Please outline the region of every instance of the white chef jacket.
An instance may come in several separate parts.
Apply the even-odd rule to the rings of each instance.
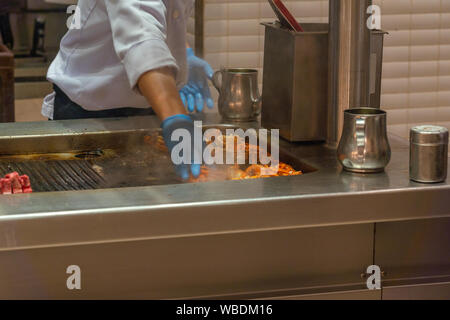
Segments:
[[[194,4],[194,0],[79,0],[78,4],[80,28],[69,30],[62,40],[59,52],[49,69],[47,79],[58,86],[71,100],[87,110],[94,111],[127,107],[148,108],[148,102],[137,90],[137,81],[145,72],[163,67],[172,67],[176,72],[177,87],[182,88],[187,79],[186,54],[186,25]],[[42,113],[45,117],[52,119],[53,113],[55,92],[44,98]]]

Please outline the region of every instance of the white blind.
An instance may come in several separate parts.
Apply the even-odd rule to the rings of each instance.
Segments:
[[[392,130],[403,136],[407,136],[411,126],[424,123],[443,125],[450,129],[450,0],[379,0],[374,2],[381,7],[382,17],[382,28],[389,32],[385,42],[384,57],[382,103],[383,107],[389,111],[389,122]]]

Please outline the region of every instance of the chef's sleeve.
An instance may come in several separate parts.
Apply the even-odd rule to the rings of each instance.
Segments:
[[[172,67],[177,73],[179,69],[176,60],[173,56],[166,42],[167,26],[167,9],[162,0],[104,0],[112,30],[114,46],[116,53],[122,62],[124,66],[132,89],[136,89],[139,78],[146,72],[164,67]]]

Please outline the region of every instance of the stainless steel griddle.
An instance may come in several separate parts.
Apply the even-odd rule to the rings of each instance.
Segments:
[[[0,149],[0,176],[16,171],[29,176],[31,181],[34,192],[69,191],[148,186],[178,184],[185,183],[176,176],[168,153],[160,137],[160,130],[156,129],[139,129],[111,132],[87,132],[82,135],[75,133],[56,136],[47,134],[25,138],[21,136],[8,137],[3,139]],[[313,167],[308,166],[289,154],[286,150],[280,150],[280,160],[291,165],[297,170],[307,173],[315,171]],[[208,181],[222,181],[227,180],[227,165],[218,165],[209,168],[211,173]],[[235,127],[231,125],[220,124],[213,127],[223,131]]]
[[[22,155],[6,155],[0,156],[0,176],[15,171],[29,176],[34,192],[70,191],[143,186],[176,183],[180,183],[169,164],[167,154],[153,150],[150,146],[144,146],[140,148],[133,148],[133,150],[105,150],[100,147],[94,150],[65,152],[45,153]]]

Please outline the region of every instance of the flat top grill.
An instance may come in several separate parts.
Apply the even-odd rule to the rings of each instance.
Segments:
[[[36,154],[16,156],[0,156],[0,176],[16,171],[21,175],[28,175],[34,192],[66,191],[145,186],[167,184],[176,184],[181,182],[177,177],[171,165],[169,157],[163,152],[147,147],[124,151],[101,150],[73,153],[47,154]]]
[[[5,140],[5,144],[10,146],[10,153],[0,154],[0,176],[13,172],[17,172],[21,175],[28,175],[34,192],[68,191],[134,187],[178,184],[185,183],[176,174],[170,156],[162,138],[158,132],[141,132],[137,131],[102,134],[49,137],[35,138],[18,142]],[[208,166],[207,174],[199,179],[192,179],[188,182],[224,181],[230,179],[229,165]],[[305,173],[315,171],[280,149],[280,161],[284,162]],[[66,151],[71,148],[88,151]],[[27,154],[25,150],[32,150]],[[245,156],[248,158],[248,149]]]
[[[92,161],[74,160],[66,160],[58,161],[32,161],[16,162],[0,161],[0,172],[1,176],[15,171],[21,174],[29,175],[33,190],[37,192],[62,191],[79,190],[88,190],[104,188],[107,184],[104,178],[94,170]]]

